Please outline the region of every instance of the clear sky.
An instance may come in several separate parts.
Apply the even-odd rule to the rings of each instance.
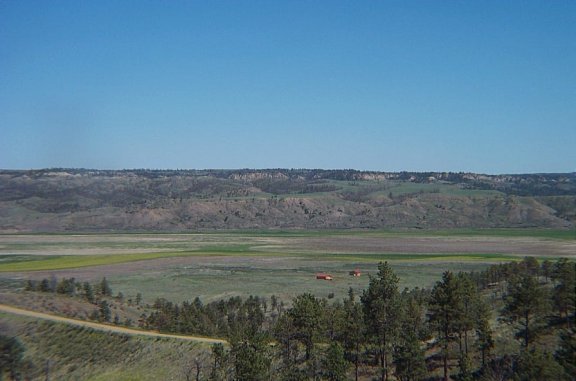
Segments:
[[[141,168],[201,169],[210,168],[344,168],[391,171],[466,171],[490,173],[576,172],[576,0],[470,1],[384,1],[212,0],[208,1],[86,0],[0,0],[0,169],[75,167],[106,169]]]

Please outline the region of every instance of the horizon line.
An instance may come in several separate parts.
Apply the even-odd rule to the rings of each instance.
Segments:
[[[133,172],[138,171],[159,172],[163,171],[184,172],[188,172],[197,171],[201,172],[222,171],[232,172],[249,171],[327,171],[348,171],[364,173],[398,174],[405,173],[423,174],[425,173],[434,174],[440,174],[444,173],[453,174],[469,174],[491,176],[508,176],[531,175],[576,175],[576,171],[568,172],[535,172],[513,173],[493,173],[466,171],[421,170],[374,170],[347,168],[289,168],[285,167],[253,168],[162,168],[124,168],[120,169],[102,168],[66,167],[46,167],[42,168],[30,168],[26,169],[20,168],[0,168],[0,172],[22,172],[45,171],[89,171],[112,172]]]

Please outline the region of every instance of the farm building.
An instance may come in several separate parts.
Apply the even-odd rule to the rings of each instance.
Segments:
[[[316,279],[323,280],[333,280],[333,279],[332,275],[323,273],[317,273],[316,275]]]
[[[359,269],[355,269],[355,270],[349,272],[349,275],[356,277],[360,277],[361,275],[361,273]]]

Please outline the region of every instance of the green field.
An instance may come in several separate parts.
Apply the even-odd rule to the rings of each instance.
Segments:
[[[142,253],[119,255],[82,255],[52,256],[9,256],[5,255],[0,257],[0,262],[1,266],[0,271],[5,272],[19,272],[36,271],[59,270],[70,269],[94,266],[109,265],[155,259],[186,255],[186,253]]]

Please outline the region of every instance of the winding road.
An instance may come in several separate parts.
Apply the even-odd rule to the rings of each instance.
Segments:
[[[91,328],[100,331],[118,333],[132,335],[136,335],[160,338],[168,338],[207,343],[218,343],[227,344],[225,340],[220,339],[192,336],[168,334],[159,333],[159,332],[134,329],[129,328],[86,321],[63,317],[19,308],[3,304],[0,304],[0,312],[40,319]]]

